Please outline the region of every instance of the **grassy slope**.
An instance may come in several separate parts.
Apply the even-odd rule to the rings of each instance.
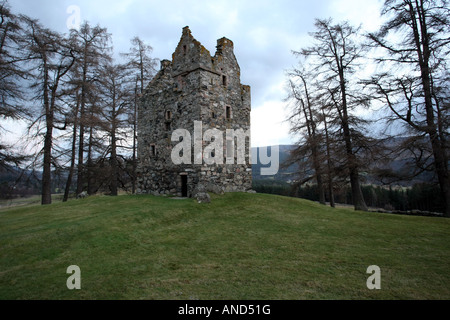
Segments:
[[[34,206],[0,211],[0,299],[450,299],[450,275],[447,270],[450,263],[450,219],[403,216],[374,213],[363,213],[345,209],[332,209],[304,200],[259,194],[227,194],[223,196],[213,196],[212,204],[198,204],[192,200],[177,200],[147,196],[93,197],[44,207]],[[381,290],[368,290],[366,268],[371,265],[378,265],[381,269]],[[81,268],[81,290],[68,290],[66,268],[74,264]]]

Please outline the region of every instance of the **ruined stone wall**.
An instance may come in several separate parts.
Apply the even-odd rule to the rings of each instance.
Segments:
[[[244,191],[251,189],[250,138],[245,141],[245,164],[238,164],[238,151],[234,150],[233,159],[229,157],[231,148],[226,141],[226,129],[232,129],[250,132],[250,116],[251,106],[250,87],[240,84],[240,69],[233,51],[233,41],[223,38],[218,40],[216,53],[214,57],[196,40],[192,37],[190,29],[185,27],[181,39],[172,57],[172,61],[165,60],[161,61],[161,69],[146,89],[139,108],[138,135],[138,193],[166,194],[194,196],[199,189],[219,193],[223,192]],[[191,164],[175,165],[171,159],[171,151],[177,143],[171,141],[172,132],[177,129],[187,129],[192,135],[192,143],[194,143],[194,121],[199,121],[203,124],[202,133],[214,128],[223,132],[223,164],[195,164],[195,153],[192,152]],[[203,151],[210,145],[211,141],[203,141]],[[215,153],[205,157],[216,158],[220,152]],[[187,182],[187,190],[183,190],[183,185]],[[227,150],[229,159],[227,165]]]

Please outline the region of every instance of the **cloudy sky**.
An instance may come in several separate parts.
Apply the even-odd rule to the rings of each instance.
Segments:
[[[335,21],[347,20],[356,26],[361,24],[364,30],[375,30],[380,22],[379,12],[383,0],[286,0],[280,1],[266,0],[122,0],[8,0],[13,12],[20,13],[39,19],[45,26],[63,33],[68,31],[67,22],[73,21],[73,6],[79,8],[81,20],[107,28],[112,35],[115,54],[128,51],[131,37],[138,36],[154,48],[153,57],[161,59],[170,59],[180,38],[183,27],[189,26],[194,37],[214,55],[217,38],[226,37],[234,42],[236,56],[241,68],[241,83],[252,86],[252,146],[261,146],[292,143],[295,139],[289,136],[289,126],[283,122],[286,117],[286,108],[283,99],[286,95],[285,86],[286,77],[285,72],[297,63],[291,52],[309,45],[310,38],[308,32],[314,31],[314,18],[331,18]]]

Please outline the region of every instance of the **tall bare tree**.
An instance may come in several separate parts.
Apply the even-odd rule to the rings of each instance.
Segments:
[[[450,104],[450,77],[448,71],[448,65],[450,50],[450,8],[447,0],[386,0],[384,5],[382,13],[388,20],[377,33],[368,34],[372,46],[383,52],[376,58],[380,66],[384,66],[387,70],[374,76],[367,83],[371,85],[374,90],[375,96],[385,104],[392,115],[389,120],[402,123],[410,140],[407,147],[417,160],[417,166],[427,170],[430,166],[435,172],[439,184],[444,205],[444,212],[446,216],[450,216],[450,178],[448,170],[449,151],[448,138],[449,133],[448,128],[450,120],[449,112]],[[420,144],[420,148],[411,149],[412,142]],[[423,136],[428,138],[428,147],[423,145]],[[431,157],[431,163],[427,161],[426,157]]]
[[[68,44],[69,44],[61,35],[43,27],[38,21],[23,16],[26,25],[25,38],[27,42],[26,50],[31,68],[30,72],[33,76],[31,87],[36,93],[34,100],[41,104],[41,111],[33,124],[39,123],[41,119],[45,122],[44,128],[43,149],[42,200],[42,205],[51,204],[51,171],[53,160],[52,154],[54,129],[57,128],[59,122],[58,115],[62,113],[59,106],[60,94],[60,87],[66,74],[74,64],[75,58],[73,51]]]
[[[119,155],[118,150],[123,142],[126,138],[126,133],[128,125],[126,114],[127,115],[132,104],[132,97],[133,90],[130,86],[129,71],[124,65],[109,63],[104,66],[99,83],[101,95],[101,110],[103,122],[103,128],[109,141],[108,150],[111,171],[109,185],[112,196],[117,196],[119,187]]]
[[[77,187],[76,189],[77,195],[83,191],[87,176],[87,172],[84,158],[85,152],[85,140],[86,128],[91,130],[92,124],[90,115],[92,115],[92,110],[89,110],[89,101],[95,93],[94,91],[95,87],[93,83],[98,78],[99,72],[99,66],[106,61],[110,59],[111,44],[110,43],[110,35],[106,29],[98,26],[94,27],[90,26],[88,22],[84,22],[79,30],[72,30],[71,38],[76,47],[79,57],[76,67],[79,75],[80,99],[78,122],[79,126],[79,132],[78,137],[79,141],[78,148],[77,179]]]
[[[319,197],[319,201],[322,205],[326,203],[324,190],[322,160],[320,149],[322,142],[321,136],[318,132],[318,122],[316,110],[318,108],[317,101],[310,93],[307,81],[307,75],[304,70],[298,69],[294,69],[290,74],[289,87],[290,85],[290,97],[294,102],[294,106],[289,120],[291,123],[291,133],[297,134],[306,135],[305,141],[299,143],[297,148],[291,153],[292,161],[296,161],[299,156],[303,158],[305,154],[311,153],[312,166],[317,184]],[[310,180],[308,176],[302,180],[305,181]]]
[[[80,92],[79,87],[73,91],[74,99],[70,102],[73,104],[70,111],[68,116],[72,125],[72,137],[70,146],[71,146],[70,152],[69,169],[68,176],[66,182],[63,198],[63,202],[67,202],[69,197],[70,191],[72,184],[73,177],[75,169],[76,159],[76,152],[78,124],[79,119],[78,118],[79,109],[80,105]]]
[[[153,77],[156,71],[156,67],[157,59],[152,58],[151,55],[153,48],[149,45],[145,44],[139,37],[134,37],[131,41],[132,46],[129,52],[124,54],[128,61],[128,67],[135,74],[134,93],[134,103],[129,118],[133,128],[132,157],[132,193],[134,194],[136,190],[137,147],[137,118],[138,102],[140,97],[144,92],[145,87]]]
[[[23,58],[18,54],[23,40],[23,32],[20,18],[11,12],[11,9],[6,1],[1,1],[0,4],[0,119],[20,120],[26,118],[29,114],[23,103],[24,92],[20,83],[26,76],[26,71],[21,63]],[[9,165],[18,165],[25,159],[25,155],[19,155],[12,151],[10,145],[0,142],[0,167],[8,168]],[[0,136],[6,130],[0,122]]]
[[[294,53],[310,65],[311,73],[316,75],[318,86],[314,89],[322,91],[323,106],[329,106],[338,121],[342,135],[342,140],[344,145],[346,161],[345,162],[351,186],[353,203],[356,210],[368,210],[361,190],[360,179],[360,165],[356,152],[355,139],[361,120],[352,112],[355,108],[367,105],[366,99],[357,92],[356,88],[352,87],[355,83],[352,79],[358,66],[358,61],[362,58],[363,48],[358,41],[359,29],[353,27],[346,22],[339,24],[333,24],[332,19],[324,20],[317,19],[315,25],[316,31],[311,34],[315,42],[313,46]]]

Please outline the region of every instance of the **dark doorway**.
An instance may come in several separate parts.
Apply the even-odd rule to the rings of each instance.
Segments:
[[[181,193],[182,197],[187,197],[188,195],[188,190],[187,179],[187,175],[181,175]]]

